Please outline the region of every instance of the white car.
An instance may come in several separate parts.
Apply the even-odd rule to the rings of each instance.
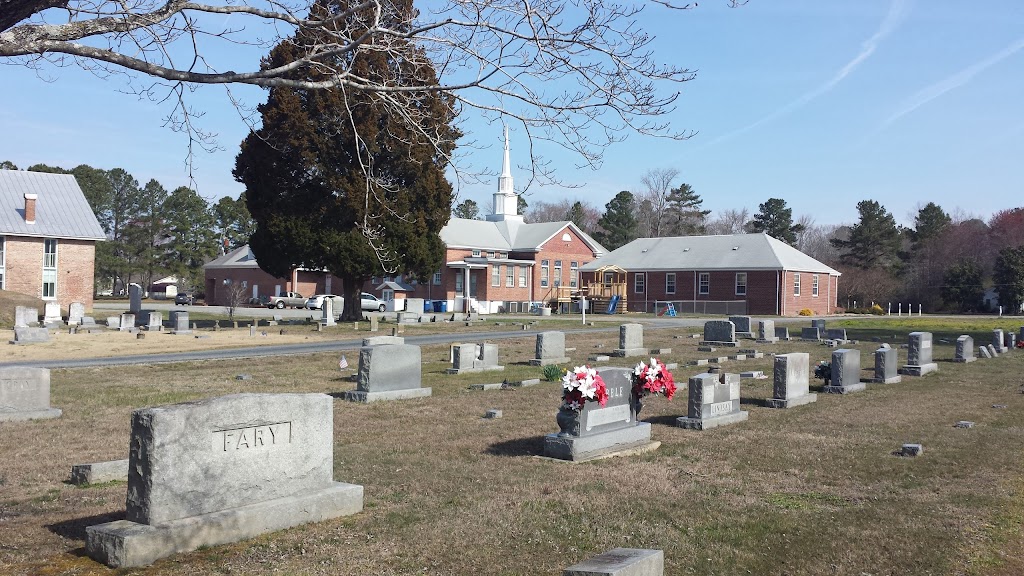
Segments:
[[[379,299],[373,294],[362,292],[361,295],[361,310],[366,311],[374,311],[385,312],[385,302]]]
[[[308,309],[321,309],[325,298],[330,298],[333,302],[333,308],[335,312],[339,312],[343,307],[344,299],[340,296],[329,294],[316,294],[307,299],[305,307]]]

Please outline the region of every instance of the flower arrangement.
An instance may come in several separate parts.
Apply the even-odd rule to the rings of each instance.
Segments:
[[[602,407],[606,404],[608,396],[605,383],[597,371],[589,366],[585,365],[576,367],[572,371],[567,370],[562,379],[563,385],[563,400],[562,409],[581,411],[587,401],[597,401]]]
[[[642,398],[650,394],[662,394],[668,399],[672,398],[676,390],[673,376],[662,362],[655,358],[651,358],[649,365],[642,362],[638,363],[634,369],[633,382],[633,393],[638,398]]]

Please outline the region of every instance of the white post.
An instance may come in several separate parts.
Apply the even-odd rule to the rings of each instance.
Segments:
[[[891,316],[891,303],[890,301],[887,305],[887,315],[890,316]]]
[[[919,311],[919,317],[923,316],[922,315],[922,304],[919,303],[919,308],[918,313]]]
[[[582,319],[583,325],[586,325],[586,311],[587,301],[585,297],[581,297],[580,302],[581,309],[582,313]]]
[[[1000,318],[1002,315],[1003,307],[1000,305],[998,308],[998,313]]]
[[[902,315],[902,304],[900,301],[898,304],[898,317],[901,317]]]

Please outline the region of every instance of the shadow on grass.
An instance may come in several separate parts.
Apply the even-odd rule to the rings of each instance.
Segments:
[[[86,538],[86,527],[92,526],[125,519],[125,510],[116,512],[103,514],[80,518],[73,519],[45,526],[51,532],[65,538],[84,542]],[[84,547],[82,551],[84,554]]]
[[[740,397],[740,403],[742,407],[744,405],[751,406],[768,407],[768,403],[767,399],[763,398],[748,398]]]
[[[491,445],[486,449],[485,453],[492,455],[509,457],[530,456],[538,456],[543,455],[543,444],[544,436],[532,436],[530,437],[520,438],[496,443]]]
[[[681,414],[679,415],[669,415],[655,416],[647,418],[641,418],[640,421],[652,424],[653,425],[661,425],[673,427],[677,427],[676,420],[681,416],[685,416],[685,414]]]

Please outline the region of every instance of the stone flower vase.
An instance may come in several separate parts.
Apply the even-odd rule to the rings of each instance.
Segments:
[[[565,408],[561,408],[556,416],[556,421],[560,429],[558,437],[578,437],[580,432],[580,412],[575,410]]]

